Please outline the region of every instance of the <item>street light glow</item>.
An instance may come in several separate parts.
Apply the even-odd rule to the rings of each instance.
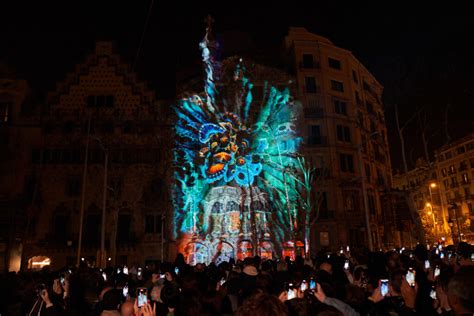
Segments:
[[[437,184],[435,183],[431,183],[430,186],[432,188],[436,188],[437,186]]]
[[[429,202],[425,204],[427,208],[428,207],[431,207],[431,202],[430,204]]]

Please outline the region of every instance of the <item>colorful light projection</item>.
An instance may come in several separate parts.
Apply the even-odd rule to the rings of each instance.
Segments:
[[[296,121],[301,106],[292,100],[288,88],[281,91],[265,82],[265,95],[263,103],[254,104],[252,94],[253,85],[246,76],[246,69],[242,60],[238,62],[233,73],[233,84],[238,89],[232,89],[224,85],[223,91],[217,91],[216,86],[219,64],[214,58],[217,45],[210,37],[210,26],[200,44],[206,76],[203,93],[182,98],[175,107],[177,118],[175,129],[177,138],[174,150],[175,180],[173,199],[175,214],[175,238],[178,242],[180,251],[184,253],[190,263],[218,261],[255,255],[270,257],[280,254],[284,243],[294,238],[297,197],[297,184],[292,173],[298,157],[297,151],[302,139],[297,134]]]

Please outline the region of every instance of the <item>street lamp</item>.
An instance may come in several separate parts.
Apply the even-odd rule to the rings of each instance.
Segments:
[[[438,188],[439,198],[441,210],[441,214],[443,221],[443,229],[446,234],[447,232],[447,228],[448,224],[446,221],[447,217],[444,210],[443,203],[443,199],[441,195],[440,187],[435,182],[431,182],[428,187],[429,189],[430,198],[430,202],[433,203],[432,189],[434,189]]]
[[[432,216],[433,224],[434,231],[436,231],[436,222],[432,204],[428,202],[428,203],[424,204],[426,205],[426,207],[430,208],[430,211],[428,211],[428,215],[431,215]]]
[[[101,242],[100,255],[99,260],[101,268],[105,268],[106,264],[105,247],[105,237],[106,209],[107,187],[108,165],[108,150],[99,138],[94,138],[99,144],[104,153],[104,172],[103,189],[102,212]],[[114,242],[116,241],[111,241]]]

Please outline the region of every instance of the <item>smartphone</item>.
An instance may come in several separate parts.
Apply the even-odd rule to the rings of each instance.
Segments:
[[[388,287],[389,281],[388,279],[382,279],[380,280],[381,282],[381,295],[384,296],[388,294],[389,286]]]
[[[160,279],[164,279],[165,278],[165,274],[160,274]]]
[[[439,250],[441,251],[443,248],[442,244],[439,244],[438,247]]]
[[[430,264],[429,260],[425,260],[425,269],[429,269],[430,268]]]
[[[120,274],[121,273],[121,269],[119,268],[117,268],[117,274]]]
[[[314,279],[310,279],[309,285],[309,289],[312,290],[316,290],[316,281]]]
[[[140,277],[141,277],[142,273],[142,268],[139,267],[137,272],[137,276]]]
[[[142,287],[137,289],[137,294],[138,306],[139,308],[143,306],[147,303],[147,289]]]
[[[348,245],[346,248],[346,252],[350,252],[350,247]]]
[[[290,300],[296,297],[296,291],[294,289],[290,288],[287,293],[288,300]]]
[[[128,275],[128,268],[129,267],[125,266],[123,268],[123,273],[127,275]]]
[[[103,271],[102,276],[105,282],[106,280],[107,282],[107,276],[105,272],[104,273]]]
[[[432,288],[430,292],[430,297],[434,300],[438,299],[437,298],[435,287],[432,287]]]
[[[434,271],[434,276],[435,278],[439,276],[440,274],[440,269],[437,265]]]
[[[122,293],[124,297],[127,297],[128,293],[128,285],[125,285],[122,290]]]
[[[474,251],[471,255],[471,261],[474,261]]]
[[[445,257],[444,252],[441,252],[440,255],[440,259],[444,259]]]
[[[62,275],[61,274],[60,281],[63,286],[65,283],[65,277]]]
[[[438,247],[435,251],[436,255],[439,255],[439,250]]]
[[[179,268],[177,267],[176,266],[174,270],[176,275],[180,274],[179,273]]]
[[[303,292],[307,290],[308,288],[308,284],[306,280],[303,280],[300,286],[300,291]]]
[[[343,249],[340,249],[340,254],[343,254],[344,253]]]
[[[407,273],[406,275],[406,279],[408,283],[411,287],[414,287],[415,285],[415,274],[416,272],[412,269],[414,268],[409,268]]]
[[[220,286],[221,286],[226,282],[225,278],[222,278],[220,281]]]
[[[448,254],[448,260],[451,260],[452,254],[450,251]]]
[[[344,270],[347,270],[345,271],[349,270],[349,260],[345,260],[344,266]]]

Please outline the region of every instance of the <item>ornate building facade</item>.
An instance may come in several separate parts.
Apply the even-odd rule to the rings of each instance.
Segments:
[[[154,95],[115,51],[112,42],[97,42],[94,51],[48,95],[46,103],[37,117],[34,141],[23,152],[29,152],[25,170],[34,196],[27,217],[28,234],[22,238],[24,266],[31,265],[34,257],[49,258],[53,267],[59,267],[77,262],[81,213],[83,208],[81,260],[96,264],[101,243],[101,231],[105,229],[105,255],[111,263],[130,264],[163,259],[168,250],[164,242],[170,205],[167,183],[171,151],[169,146],[170,138],[166,104],[157,100]],[[102,227],[102,214],[105,205],[105,228]],[[104,183],[106,188],[104,197]]]

